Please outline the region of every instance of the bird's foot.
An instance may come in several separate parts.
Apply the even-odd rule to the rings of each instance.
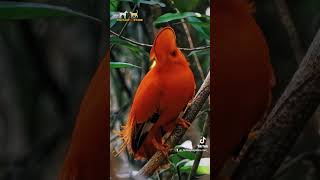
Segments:
[[[251,140],[256,140],[258,136],[259,132],[258,130],[254,130],[256,131],[251,131],[248,135],[248,140],[253,141]]]
[[[180,118],[178,118],[177,124],[183,127],[183,128],[187,128],[186,129],[190,127],[191,125],[192,124],[188,121],[184,119]]]
[[[169,153],[170,148],[168,144],[163,143],[159,143],[159,142],[155,140],[157,139],[153,139],[152,142],[155,148],[159,151],[160,151],[167,157]]]
[[[165,144],[162,145],[164,145],[163,149],[160,150],[165,157],[168,157],[169,155],[170,148],[169,145]]]
[[[183,113],[186,113],[187,109],[191,106],[192,102],[193,101],[189,101],[187,105],[185,107]]]

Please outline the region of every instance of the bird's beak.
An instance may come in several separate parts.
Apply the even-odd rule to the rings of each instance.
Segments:
[[[152,60],[152,65],[151,63],[150,69],[154,68],[156,65],[156,60],[154,60],[156,59]]]

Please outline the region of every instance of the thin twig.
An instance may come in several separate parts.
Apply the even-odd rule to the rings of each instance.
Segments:
[[[191,123],[192,123],[198,113],[207,99],[210,93],[210,71],[207,75],[207,76],[192,102],[183,115],[182,118],[187,121]],[[138,175],[147,176],[151,176],[155,171],[158,167],[166,161],[166,158],[161,151],[157,151],[151,158],[138,173]],[[167,141],[166,142],[169,146],[170,147],[174,147],[181,139],[185,133],[187,129],[184,128],[179,125],[178,125],[171,134]]]
[[[184,19],[181,19],[182,24],[187,36],[188,40],[188,41],[190,48],[194,48],[194,46],[191,36],[190,32]],[[202,82],[203,81],[205,77],[204,78],[204,74],[200,63],[199,60],[198,56],[195,54],[193,54],[193,57],[196,63],[197,68],[199,72]]]
[[[295,56],[296,61],[299,65],[302,60],[305,53],[301,46],[301,42],[297,31],[293,21],[290,14],[289,9],[287,5],[286,0],[274,0],[275,3],[277,8],[278,8],[278,12],[280,17],[280,19],[288,34],[290,43],[291,46]]]
[[[122,36],[122,35],[124,31],[124,30],[127,26],[130,21],[126,21],[126,22],[120,31],[119,34],[117,34],[118,37]],[[110,52],[111,52],[115,44],[112,44],[110,47]],[[136,3],[133,9],[133,13],[137,7],[137,5]]]
[[[126,93],[127,93],[128,97],[131,98],[132,94],[125,81],[122,73],[120,70],[121,69],[116,68],[118,69],[115,69],[117,74],[119,78],[122,83],[120,84],[122,84],[124,88]],[[129,22],[130,21],[127,21],[122,28],[119,34],[118,35],[119,37],[123,35],[121,34],[125,31],[124,30],[127,26]],[[110,54],[112,54],[112,50],[115,44],[112,44],[110,47]],[[137,7],[137,5],[135,5],[133,9],[134,12]]]
[[[151,48],[153,46],[150,44],[146,44],[138,42],[135,41],[128,38],[122,36],[118,34],[111,30],[110,29],[111,34],[112,34],[120,38],[121,39],[122,39],[131,43],[139,46]]]
[[[195,179],[195,175],[199,165],[203,152],[204,151],[197,151],[195,157],[193,165],[188,177],[188,180],[192,180]],[[203,128],[202,137],[207,138],[208,134],[208,130],[210,125],[210,121],[209,117],[208,117],[205,122]]]
[[[121,36],[115,32],[111,30],[110,29],[110,33],[120,38],[121,39],[122,39],[131,43],[139,46],[151,48],[153,46],[150,44],[146,44],[138,42],[135,41],[125,37]],[[199,46],[201,47],[191,48],[180,48],[182,47],[178,48],[183,51],[196,51],[201,50],[208,49],[211,47],[209,46]]]
[[[189,30],[187,25],[184,19],[181,19],[182,25],[186,34],[187,38],[190,48],[194,48],[194,44]],[[196,63],[196,66],[198,70],[202,81],[203,81],[205,77],[204,78],[204,74],[200,63],[199,60],[198,56],[195,54],[193,54],[193,57]],[[173,0],[169,0],[171,4],[171,5],[175,10],[178,14],[179,13],[181,12],[175,7],[174,6],[174,2]]]

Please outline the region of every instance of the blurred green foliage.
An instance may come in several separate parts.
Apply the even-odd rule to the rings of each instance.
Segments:
[[[101,22],[101,20],[83,13],[64,7],[45,4],[40,3],[20,2],[9,2],[5,1],[7,2],[0,2],[0,19],[13,20],[31,19],[47,17],[65,17],[72,16],[85,18],[96,21]]]

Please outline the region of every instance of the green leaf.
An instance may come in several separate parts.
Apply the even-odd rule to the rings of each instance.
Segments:
[[[189,151],[185,151],[181,150],[183,151],[179,151],[177,154],[182,157],[186,159],[193,160],[195,159],[195,153]]]
[[[173,163],[175,166],[180,160],[181,162],[181,158],[176,154],[171,154],[169,157],[169,161]]]
[[[210,175],[210,167],[208,166],[198,166],[197,173],[196,171],[197,175]]]
[[[201,158],[197,171],[196,170],[197,175],[207,175],[205,174],[209,175],[210,173],[210,158]],[[191,171],[194,161],[193,159],[192,161],[190,161],[184,164],[184,166],[180,168],[181,173],[182,172],[189,173]]]
[[[204,3],[204,1],[202,0],[187,0],[189,1],[183,0],[174,0],[174,3],[175,7],[179,9],[181,13],[182,12],[191,11],[192,9],[196,9],[194,8],[196,7],[200,4]]]
[[[199,56],[203,56],[211,54],[210,53],[210,48],[206,48],[208,49],[199,50],[191,51],[193,52],[189,53],[187,57],[197,54],[195,55]]]
[[[118,62],[110,62],[110,67],[113,68],[141,68],[141,67],[128,63]]]
[[[206,166],[198,166],[198,168],[196,174],[199,175],[210,175],[210,167]],[[190,172],[192,168],[192,166],[184,166],[180,168],[180,171],[186,173],[190,173]]]
[[[80,17],[92,20],[99,22],[101,22],[101,20],[97,18],[93,17],[77,11],[75,11],[66,7],[57,6],[39,3],[19,2],[0,2],[0,19],[18,20],[27,19],[32,19],[46,17],[67,17],[69,16]]]
[[[141,4],[155,5],[159,5],[161,7],[165,7],[167,6],[163,3],[158,1],[152,0],[139,0],[141,1],[137,0],[139,1],[135,0],[122,0],[120,1],[131,2],[138,4],[142,3]]]
[[[170,21],[177,20],[189,17],[206,17],[206,15],[201,15],[200,13],[192,12],[185,12],[183,13],[167,13],[158,17],[154,23],[155,24],[157,24],[166,23]]]
[[[191,161],[187,159],[184,159],[180,161],[176,164],[176,167],[180,167],[179,168],[189,162]]]
[[[143,4],[154,5],[159,5],[161,7],[165,7],[167,6],[163,3],[157,1],[149,0],[151,1],[142,0],[139,2]]]
[[[110,0],[110,11],[116,11],[118,9],[119,1],[117,0]]]
[[[210,26],[209,22],[205,23],[206,22],[203,22],[197,18],[195,17],[187,17],[188,23],[191,24],[194,29],[201,34],[203,35],[199,37],[204,37],[206,39],[210,39]]]

